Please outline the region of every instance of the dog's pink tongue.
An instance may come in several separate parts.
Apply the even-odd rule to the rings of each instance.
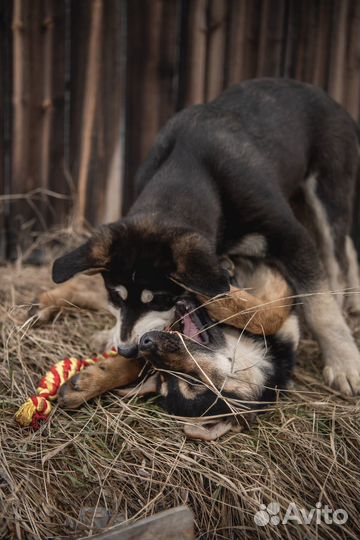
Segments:
[[[192,320],[190,316],[191,315],[185,315],[183,318],[183,329],[184,335],[185,335],[194,339],[199,342],[200,342],[199,331],[197,327]]]

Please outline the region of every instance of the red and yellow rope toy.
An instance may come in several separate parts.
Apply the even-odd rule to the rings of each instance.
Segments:
[[[15,415],[15,419],[22,427],[26,427],[30,426],[37,430],[40,426],[40,422],[48,419],[50,413],[52,408],[51,402],[57,399],[60,387],[69,379],[86,367],[108,358],[117,356],[115,349],[96,357],[91,358],[79,359],[71,357],[58,362],[51,368],[41,380],[35,395],[31,397],[23,404]]]

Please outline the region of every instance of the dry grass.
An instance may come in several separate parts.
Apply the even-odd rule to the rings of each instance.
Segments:
[[[50,285],[48,268],[8,268],[0,271],[1,322],[0,407],[1,420],[0,467],[0,538],[37,539],[89,535],[96,530],[95,508],[108,509],[111,524],[127,519],[133,520],[182,503],[190,505],[194,510],[198,538],[285,539],[350,539],[359,537],[359,418],[356,399],[344,399],[322,386],[317,347],[312,340],[303,341],[295,377],[295,387],[266,413],[261,416],[248,433],[229,434],[213,444],[186,441],[178,421],[166,414],[152,402],[137,399],[127,402],[113,392],[71,414],[56,408],[49,423],[36,432],[20,430],[12,418],[18,407],[34,389],[40,377],[51,364],[69,353],[81,355],[89,354],[88,340],[94,332],[112,324],[109,315],[71,310],[55,323],[39,328],[21,329],[17,322],[23,306],[31,302],[38,291]],[[290,501],[309,511],[318,501],[334,509],[343,508],[350,514],[347,523],[341,526],[315,522],[308,526],[294,524],[260,527],[255,525],[253,517],[260,504],[278,501],[283,515]]]

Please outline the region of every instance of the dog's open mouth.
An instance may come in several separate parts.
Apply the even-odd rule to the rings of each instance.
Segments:
[[[176,317],[175,322],[171,327],[171,331],[177,331],[186,336],[201,344],[209,344],[209,333],[204,329],[209,326],[210,320],[203,308],[199,308],[195,302],[187,298],[183,298],[176,303],[175,310]]]

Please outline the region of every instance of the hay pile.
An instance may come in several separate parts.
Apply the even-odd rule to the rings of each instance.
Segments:
[[[50,286],[49,268],[7,268],[0,269],[1,348],[0,379],[0,538],[39,539],[89,535],[106,522],[110,525],[124,520],[140,518],[184,502],[194,509],[198,539],[277,539],[292,538],[350,539],[359,537],[359,486],[358,411],[355,399],[343,399],[322,386],[317,346],[310,339],[302,343],[294,389],[268,412],[263,415],[247,434],[228,434],[216,443],[187,442],[175,418],[170,417],[153,403],[139,399],[126,402],[113,392],[72,413],[56,409],[50,423],[35,432],[19,429],[13,420],[14,413],[34,388],[47,367],[67,354],[86,355],[90,352],[87,343],[94,332],[112,324],[109,315],[70,310],[56,322],[39,328],[21,328],[17,323],[20,313],[39,291]],[[282,517],[289,503],[293,502],[309,511],[319,501],[335,509],[345,509],[350,517],[343,526],[322,523],[256,526],[253,519],[261,503],[267,504],[272,501],[279,502]]]

